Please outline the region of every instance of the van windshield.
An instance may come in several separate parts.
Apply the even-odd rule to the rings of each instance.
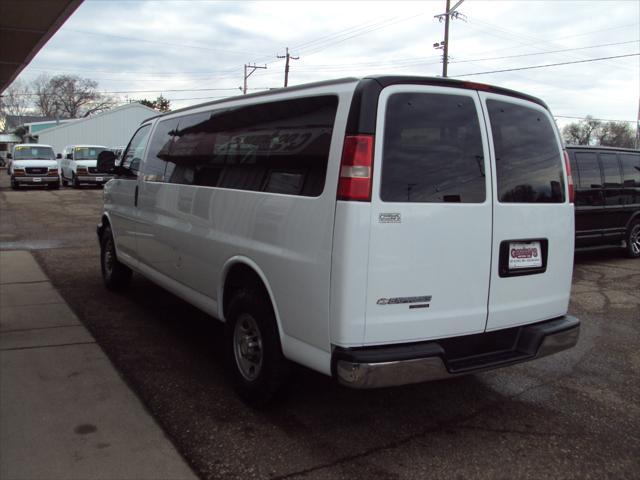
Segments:
[[[52,147],[36,146],[16,146],[14,152],[14,160],[29,159],[40,159],[47,160],[54,159],[55,157]]]
[[[75,147],[73,151],[75,160],[96,160],[99,154],[106,149],[101,147]]]

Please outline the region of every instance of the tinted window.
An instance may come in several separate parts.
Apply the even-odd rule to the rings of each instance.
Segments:
[[[178,119],[170,119],[159,122],[155,129],[149,144],[148,152],[144,164],[143,169],[144,179],[148,181],[154,181],[163,182],[165,174],[166,162],[162,157],[163,153],[168,152],[172,142],[177,138],[175,135],[178,125]]]
[[[536,109],[501,101],[489,100],[487,102],[495,150],[498,197],[500,202],[521,203],[559,203],[564,201],[564,179],[561,152],[557,142],[554,128],[547,115]]]
[[[426,202],[430,203],[447,202],[476,203],[485,201],[485,179],[483,150],[477,110],[472,99],[466,96],[417,93],[400,93],[389,96],[386,110],[380,199],[387,202]]]
[[[134,135],[123,155],[122,166],[130,169],[133,174],[137,174],[139,170],[142,157],[147,141],[146,143],[150,130],[150,125],[145,125],[138,130]]]
[[[604,176],[604,182],[605,186],[620,186],[621,182],[621,176],[616,153],[600,153],[599,155]]]
[[[640,187],[640,154],[620,154],[620,159],[622,164],[623,174],[623,182],[624,186],[631,186]]]
[[[579,172],[579,180],[580,178],[579,187],[582,188],[599,188],[602,186],[602,182],[600,169],[596,154],[587,152],[576,152],[575,157]]]
[[[178,119],[177,131],[168,135],[175,138],[159,151],[157,156],[166,162],[165,181],[177,183],[308,196],[319,196],[324,187],[331,137],[338,101],[336,96],[322,96],[267,103],[185,116]]]

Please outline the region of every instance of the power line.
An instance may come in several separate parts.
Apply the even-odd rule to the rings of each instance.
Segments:
[[[482,72],[478,72],[459,75],[456,75],[456,77],[460,77],[477,75],[508,72],[523,70],[543,68],[557,66],[590,62],[622,58],[636,56],[640,56],[640,53],[631,54],[590,59],[559,63],[525,67],[490,71]]]
[[[197,49],[212,51],[232,53],[244,55],[262,55],[255,52],[242,51],[238,50],[231,50],[208,47],[197,45],[174,43],[176,42],[167,42],[144,39],[140,38],[117,35],[101,32],[79,30],[75,29],[65,28],[63,31],[67,32],[78,33],[85,35],[93,35],[103,37],[107,37],[116,38],[138,42],[148,43],[174,47],[179,47]]]
[[[531,53],[521,54],[506,56],[488,58],[472,59],[466,60],[452,61],[449,63],[464,63],[480,61],[486,61],[506,59],[516,58],[530,56],[536,56],[548,54],[560,53],[572,51],[582,50],[611,46],[623,45],[627,44],[638,43],[640,40],[632,40],[634,41],[629,41],[595,45],[583,47],[570,48],[566,49],[551,51],[546,51]]]

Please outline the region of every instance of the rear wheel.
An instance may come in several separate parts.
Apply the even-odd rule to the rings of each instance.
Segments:
[[[274,400],[281,391],[289,372],[289,365],[282,352],[277,325],[271,304],[265,296],[251,290],[240,290],[233,296],[229,306],[225,328],[225,359],[227,371],[236,390],[243,400],[253,406],[262,406]]]
[[[640,258],[640,220],[634,220],[628,228],[626,241],[627,245],[627,253],[628,257],[633,258]]]
[[[118,261],[116,254],[115,245],[111,229],[108,225],[103,231],[101,238],[101,268],[103,280],[107,288],[114,291],[121,291],[127,288],[130,282],[132,274],[131,269]]]

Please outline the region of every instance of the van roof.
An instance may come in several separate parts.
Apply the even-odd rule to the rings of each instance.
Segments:
[[[539,104],[548,110],[547,106],[541,99],[513,90],[486,84],[440,77],[406,76],[377,75],[359,78],[353,77],[348,77],[332,80],[322,81],[275,89],[243,95],[239,95],[182,108],[148,118],[141,123],[143,124],[158,118],[204,106],[222,104],[234,100],[267,96],[279,94],[285,92],[291,92],[337,84],[358,82],[356,89],[357,95],[365,95],[375,93],[376,97],[381,89],[393,85],[404,84],[429,85],[486,91],[521,98]]]
[[[602,146],[573,145],[566,145],[565,148],[568,149],[577,150],[596,151],[600,150],[609,151],[617,151],[635,153],[640,153],[640,150],[636,149],[622,147]]]
[[[21,144],[16,144],[15,147],[25,147],[23,146],[30,147],[40,147],[53,148],[49,145],[44,144],[28,143],[19,143]]]

